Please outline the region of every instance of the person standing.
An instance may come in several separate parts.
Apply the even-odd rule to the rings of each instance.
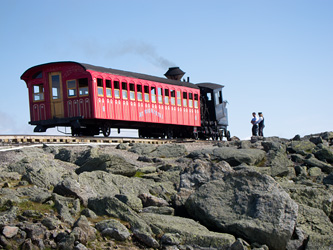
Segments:
[[[259,132],[259,136],[264,136],[263,134],[263,130],[265,126],[264,123],[264,118],[262,112],[258,112],[259,117],[258,122]]]
[[[252,129],[252,136],[257,136],[258,134],[258,119],[255,112],[252,113],[253,118],[251,120],[252,126],[253,124]]]

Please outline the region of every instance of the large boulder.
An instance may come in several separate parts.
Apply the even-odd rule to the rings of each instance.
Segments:
[[[149,193],[150,187],[155,183],[151,180],[145,180],[141,178],[131,178],[119,175],[116,175],[102,171],[94,171],[92,172],[84,172],[79,175],[77,180],[67,178],[60,182],[55,186],[54,192],[63,195],[68,195],[79,198],[84,205],[87,205],[89,198],[103,197],[107,196],[109,197],[113,197],[120,194],[127,195],[132,195],[137,196],[142,193]]]
[[[193,159],[204,159],[208,157],[214,161],[224,161],[228,162],[232,166],[237,166],[243,163],[250,165],[254,165],[258,164],[264,160],[266,155],[265,151],[258,149],[240,149],[228,147],[221,147],[210,150],[206,149],[191,152],[188,156]]]
[[[295,153],[305,155],[313,152],[316,146],[315,144],[307,140],[303,140],[305,141],[291,141],[289,145],[288,146],[287,150],[291,153]]]
[[[52,159],[44,158],[38,158],[26,157],[19,161],[11,164],[7,167],[9,171],[16,172],[22,175],[22,180],[28,181],[31,184],[33,184],[39,187],[44,188],[50,189],[63,179],[66,176],[71,176],[75,179],[75,173],[72,171],[77,167],[74,165],[69,163],[65,163],[60,161],[56,161]]]
[[[205,227],[191,219],[174,216],[157,214],[141,213],[140,216],[153,228],[159,231],[154,233],[165,234],[177,234],[180,236],[180,240],[183,244],[194,245],[201,247],[208,247],[222,249],[228,249],[235,241],[235,237],[229,234],[222,233],[218,233],[210,231]]]
[[[97,215],[101,216],[105,215],[116,218],[129,223],[132,231],[135,230],[145,233],[150,234],[152,233],[151,229],[148,225],[143,219],[138,216],[138,214],[125,204],[116,198],[114,197],[106,197],[102,198],[93,198],[89,199],[88,206],[90,209],[94,211]]]
[[[129,151],[137,154],[146,156],[150,157],[167,158],[172,158],[179,157],[187,155],[187,151],[185,147],[183,145],[175,144],[167,144],[155,146],[156,145],[146,144],[134,144],[129,150]]]
[[[127,176],[130,177],[135,175],[136,171],[136,167],[132,164],[128,162],[122,157],[116,155],[106,154],[100,154],[98,155],[90,158],[79,168],[76,171],[77,174],[80,174],[84,172],[90,172],[99,170],[114,174]]]
[[[227,232],[233,234],[238,237],[244,238],[250,242],[256,242],[267,245],[271,249],[285,249],[285,248],[293,233],[296,223],[298,206],[282,188],[270,177],[251,170],[244,169],[238,171],[227,173],[222,180],[212,181],[202,186],[194,193],[190,196],[186,202],[186,207],[188,212],[194,219],[198,220],[208,227],[214,228],[222,232]]]
[[[196,159],[187,166],[180,174],[180,183],[179,187],[181,188],[196,189],[202,185],[212,180],[221,179],[226,172],[234,171],[233,170],[230,165],[225,161],[220,161],[217,163]]]

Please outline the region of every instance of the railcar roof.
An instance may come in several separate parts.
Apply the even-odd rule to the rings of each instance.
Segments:
[[[108,73],[116,75],[130,77],[145,80],[163,83],[174,85],[181,86],[198,89],[199,87],[195,84],[188,82],[179,81],[150,75],[138,73],[127,71],[120,70],[98,66],[95,66],[90,64],[82,63],[71,61],[60,61],[58,62],[52,62],[35,66],[30,68],[23,73],[21,77],[22,78],[23,77],[25,73],[34,68],[50,64],[67,63],[74,63],[79,65],[85,69],[86,70],[90,70],[104,73]]]
[[[198,83],[197,86],[202,87],[213,89],[219,89],[224,87],[224,85],[222,85],[214,83],[206,82],[208,83]]]

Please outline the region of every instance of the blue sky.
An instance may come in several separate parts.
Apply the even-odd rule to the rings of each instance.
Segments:
[[[39,64],[56,61],[76,61],[101,66],[159,76],[163,76],[170,66],[180,66],[192,83],[207,82],[219,83],[225,86],[223,96],[228,101],[229,127],[231,135],[243,139],[251,137],[251,112],[263,111],[266,123],[265,136],[277,136],[290,139],[297,134],[301,136],[333,130],[332,102],[333,82],[333,0],[209,0],[205,1],[189,0],[178,1],[134,0],[98,0],[94,1],[80,0],[5,0],[0,2],[0,40],[1,64],[0,71],[2,78],[0,84],[0,134],[21,134],[32,133],[33,127],[28,124],[29,119],[28,95],[25,83],[19,78],[26,69]]]

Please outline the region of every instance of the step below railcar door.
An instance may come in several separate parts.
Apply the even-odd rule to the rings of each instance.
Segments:
[[[64,112],[62,88],[61,73],[59,72],[53,72],[49,74],[50,94],[50,103],[52,118],[63,118],[64,116]]]

